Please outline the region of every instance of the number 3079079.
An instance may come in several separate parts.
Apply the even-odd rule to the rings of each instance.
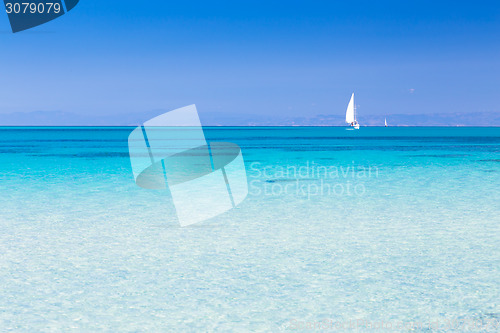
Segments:
[[[58,3],[53,3],[47,2],[49,3],[6,3],[6,11],[8,15],[12,13],[17,14],[46,14],[53,13],[57,14],[61,12],[61,5]]]

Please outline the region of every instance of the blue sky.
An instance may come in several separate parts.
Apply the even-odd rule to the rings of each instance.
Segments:
[[[0,113],[42,111],[64,111],[85,114],[116,114],[175,108],[195,103],[200,111],[239,114],[269,114],[297,116],[344,113],[351,92],[356,92],[359,112],[374,115],[401,113],[470,112],[500,111],[500,3],[496,1],[213,1],[102,1],[82,0],[75,9],[58,19],[28,31],[11,34],[6,13],[0,13]]]

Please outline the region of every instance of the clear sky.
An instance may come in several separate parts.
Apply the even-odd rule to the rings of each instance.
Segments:
[[[0,17],[0,113],[39,111],[64,111],[85,114],[117,114],[175,108],[194,103],[204,112],[220,112],[238,114],[314,115],[343,113],[352,92],[356,92],[359,111],[368,114],[500,111],[500,1],[373,1],[178,1],[156,0],[145,1],[81,0],[77,7],[62,17],[37,28],[15,34],[11,34],[7,16],[2,10]]]

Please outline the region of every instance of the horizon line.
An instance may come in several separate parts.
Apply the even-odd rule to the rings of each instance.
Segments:
[[[11,126],[7,125],[0,125],[0,128],[134,128],[140,126],[140,124],[136,125],[95,125],[97,126],[89,125],[62,125],[58,126],[56,125],[52,126],[42,125],[15,125]],[[202,125],[202,127],[207,127],[222,128],[226,127],[235,128],[233,127],[242,128],[244,127],[249,128],[264,128],[283,127],[298,128],[302,127],[317,128],[344,128],[348,129],[352,127],[347,125],[345,126],[315,125]],[[477,125],[395,125],[391,126],[377,125],[364,125],[359,128],[405,128],[412,127],[410,128],[418,127],[422,128],[426,127],[441,128],[500,128],[500,125],[489,126]],[[167,127],[172,128],[195,127],[193,126],[148,126],[151,127]]]

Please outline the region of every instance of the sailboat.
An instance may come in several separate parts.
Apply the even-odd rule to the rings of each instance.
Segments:
[[[346,115],[346,123],[350,124],[350,126],[354,129],[359,129],[360,126],[356,119],[356,106],[354,102],[354,93],[353,93],[347,108]]]
[[[385,117],[385,127],[388,127],[387,121]]]

